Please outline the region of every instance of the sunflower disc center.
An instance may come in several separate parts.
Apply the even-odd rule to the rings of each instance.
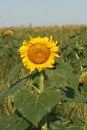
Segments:
[[[44,45],[40,44],[40,46],[38,43],[37,45],[33,45],[29,48],[28,53],[28,57],[31,62],[35,64],[40,64],[44,63],[49,59],[50,53],[50,49],[48,48]]]

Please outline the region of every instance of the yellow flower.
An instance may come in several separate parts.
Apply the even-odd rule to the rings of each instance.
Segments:
[[[85,48],[81,46],[80,45],[79,50],[84,50]]]
[[[55,61],[55,57],[60,57],[57,53],[59,49],[59,46],[57,46],[57,42],[52,41],[52,35],[49,40],[48,37],[41,38],[41,37],[34,38],[30,38],[30,40],[28,41],[24,41],[22,46],[19,49],[20,55],[22,59],[22,61],[25,67],[30,70],[30,72],[34,71],[36,69],[40,72],[42,70],[46,68],[51,68],[55,67],[53,65]]]
[[[79,81],[79,83],[83,83],[87,82],[87,71],[83,72],[80,76]]]
[[[39,32],[41,30],[37,27],[35,27],[34,30],[34,32]]]
[[[5,36],[12,36],[13,35],[13,31],[11,30],[7,30],[2,34]]]

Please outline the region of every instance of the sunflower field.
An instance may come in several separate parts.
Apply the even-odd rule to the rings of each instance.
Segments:
[[[0,28],[0,130],[87,130],[87,25],[70,25],[58,26],[50,26],[36,27],[28,26],[26,27],[22,26],[18,27]]]

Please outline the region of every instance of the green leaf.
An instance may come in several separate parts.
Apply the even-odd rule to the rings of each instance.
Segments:
[[[66,130],[65,126],[59,122],[57,121],[55,122],[50,124],[50,130]]]
[[[69,63],[62,62],[57,65],[55,70],[52,70],[46,69],[46,74],[48,78],[47,82],[51,83],[52,85],[52,81],[54,85],[55,84],[59,87],[65,88],[66,86],[71,88],[75,90],[77,92],[79,81],[79,77],[73,73],[73,69]]]
[[[46,115],[46,113],[50,111],[58,102],[59,100],[60,102],[61,95],[60,97],[60,92],[58,91],[54,88],[46,88],[43,93],[39,94],[41,95],[36,95],[31,92],[28,88],[27,88],[23,90],[18,93],[15,98],[14,101],[15,106],[23,115],[25,117],[30,121],[36,126],[38,126],[39,121],[43,118],[44,115]]]
[[[2,100],[7,96],[11,95],[12,94],[16,91],[23,86],[27,79],[25,78],[23,79],[22,79],[11,85],[11,86],[0,93],[0,100]]]
[[[73,124],[76,126],[83,126],[84,122],[83,119],[77,116],[73,116],[72,119]]]
[[[82,118],[81,118],[77,116],[73,116],[71,120],[72,120],[72,123],[68,126],[67,130],[83,130],[84,124],[85,124]]]
[[[74,99],[68,98],[64,98],[67,99],[65,100],[70,102],[73,101],[80,103],[87,103],[87,98],[82,95],[78,94],[80,95],[75,95]]]
[[[20,72],[22,65],[22,63],[18,64],[10,71],[10,72],[8,76],[8,82],[10,82],[14,77],[16,75]]]
[[[82,127],[83,127],[83,123],[84,123],[82,119],[76,116],[73,116],[72,121],[71,123],[71,121],[67,122],[62,122],[62,123],[58,121],[51,123],[49,126],[50,129],[48,130],[83,130]]]
[[[21,117],[19,117],[14,114],[13,115],[6,117],[1,117],[0,120],[0,130],[25,130],[29,125],[29,123]]]

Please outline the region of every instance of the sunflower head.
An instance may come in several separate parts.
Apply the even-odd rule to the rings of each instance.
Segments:
[[[34,71],[36,68],[39,72],[40,71],[46,68],[53,68],[53,65],[55,61],[55,57],[60,57],[57,52],[58,52],[59,48],[59,46],[57,46],[57,42],[52,41],[52,37],[51,35],[50,39],[47,37],[42,38],[40,37],[34,38],[30,38],[30,40],[28,41],[24,41],[22,46],[19,49],[20,55],[22,59],[22,61],[25,67],[30,70],[30,72]]]
[[[7,30],[2,34],[5,36],[13,36],[13,31],[11,30]]]

